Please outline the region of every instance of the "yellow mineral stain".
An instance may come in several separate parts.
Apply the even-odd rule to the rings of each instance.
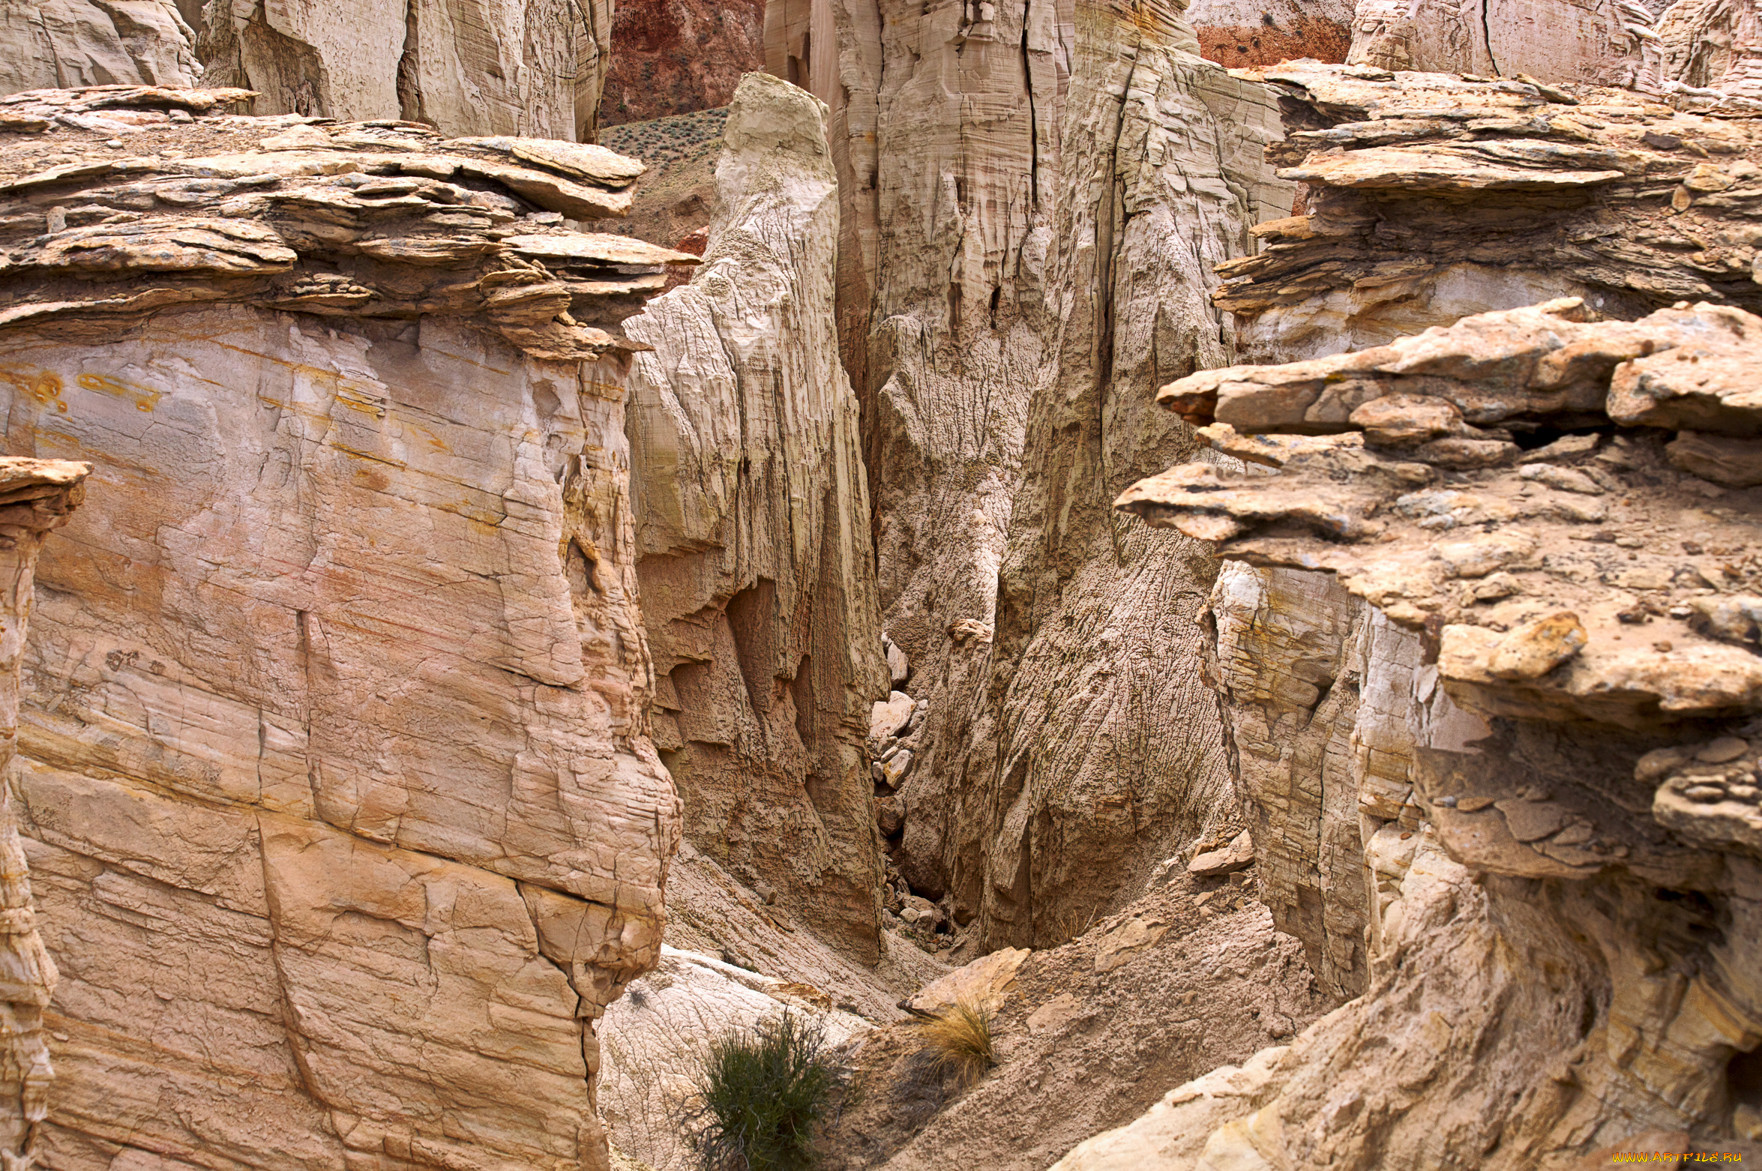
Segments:
[[[121,398],[133,398],[137,409],[147,413],[153,411],[165,393],[159,390],[140,386],[101,374],[85,374],[78,377],[77,384],[84,389]]]
[[[53,404],[59,412],[66,414],[68,407],[61,397],[65,388],[62,378],[52,372],[37,368],[0,366],[0,383],[5,383],[18,392],[29,396],[40,404],[47,406]]]

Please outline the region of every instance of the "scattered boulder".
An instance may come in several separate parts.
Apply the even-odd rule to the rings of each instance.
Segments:
[[[1030,949],[1004,948],[980,958],[930,983],[906,1001],[906,1007],[914,1013],[932,1015],[944,1012],[958,1002],[995,1012],[1014,988],[1017,973],[1032,953]]]
[[[1253,841],[1249,831],[1243,830],[1224,847],[1203,852],[1195,856],[1187,867],[1189,873],[1198,877],[1217,877],[1246,869],[1254,864],[1255,859]]]

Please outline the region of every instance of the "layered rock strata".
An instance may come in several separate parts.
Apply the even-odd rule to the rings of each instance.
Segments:
[[[1290,65],[1257,73],[1277,92],[1290,134],[1272,153],[1282,176],[1304,185],[1299,214],[1259,225],[1260,252],[1225,265],[1215,303],[1233,312],[1248,355],[1282,361],[1374,345],[1476,312],[1520,307],[1558,296],[1582,296],[1600,312],[1633,318],[1680,300],[1715,300],[1762,310],[1762,285],[1755,280],[1762,148],[1749,120],[1685,112],[1630,92],[1601,89],[1562,90],[1527,82],[1394,73],[1358,67]]]
[[[0,96],[33,89],[115,84],[194,86],[201,73],[194,51],[194,34],[173,0],[32,0],[0,8]]]
[[[1088,5],[1078,12],[1056,175],[1046,175],[1054,221],[1045,262],[1048,364],[1029,402],[1024,457],[998,586],[995,633],[971,706],[942,713],[930,696],[929,765],[905,779],[902,871],[910,881],[978,914],[981,946],[1040,945],[1074,936],[1124,889],[1196,832],[1228,819],[1231,801],[1214,700],[1200,680],[1197,621],[1214,572],[1200,545],[1175,545],[1109,513],[1102,503],[1118,489],[1188,450],[1187,428],[1146,409],[1148,390],[1172,375],[1230,361],[1234,341],[1205,298],[1212,265],[1249,250],[1248,224],[1284,212],[1291,194],[1262,158],[1280,130],[1268,93],[1196,56],[1197,43],[1177,10]]]
[[[209,0],[197,44],[207,84],[245,87],[257,91],[252,111],[261,115],[295,113],[349,120],[402,119],[430,125],[447,134],[523,135],[588,142],[597,140],[599,104],[610,59],[613,0],[474,0],[466,4],[433,0],[375,0],[339,5],[330,0]]]
[[[684,798],[688,832],[696,845],[748,882],[775,888],[779,906],[869,963],[878,959],[880,862],[866,744],[872,703],[887,694],[856,401],[838,359],[833,301],[839,198],[819,101],[794,86],[757,72],[744,79],[732,102],[716,172],[718,215],[698,275],[627,323],[628,336],[654,348],[634,362],[630,414],[643,610],[657,673],[655,736]]]
[[[743,73],[766,69],[765,40],[766,0],[737,0],[733,3],[705,0],[620,0],[613,13],[611,57],[601,104],[601,124],[609,126],[716,108],[728,104]]]
[[[1758,507],[1745,472],[1760,427],[1750,401],[1762,320],[1738,309],[1686,304],[1631,322],[1593,320],[1580,301],[1478,316],[1367,352],[1277,368],[1239,368],[1187,378],[1163,393],[1226,461],[1192,462],[1133,487],[1119,504],[1152,521],[1220,541],[1223,555],[1261,566],[1328,570],[1394,638],[1365,668],[1412,747],[1385,740],[1385,767],[1358,773],[1372,964],[1367,992],[1284,1047],[1176,1090],[1139,1122],[1078,1147],[1061,1167],[1122,1167],[1153,1154],[1165,1165],[1569,1167],[1634,1149],[1757,1152],[1762,1141],[1762,995],[1755,915],[1762,886],[1755,721],[1762,685],[1751,607]]]
[[[40,1144],[56,1167],[604,1167],[594,1107],[595,1018],[660,951],[662,879],[678,833],[677,799],[646,733],[651,667],[639,617],[622,375],[632,345],[618,331],[679,255],[561,224],[618,212],[641,165],[592,147],[511,137],[448,142],[414,128],[237,118],[210,112],[237,95],[43,94],[13,111],[98,102],[135,125],[126,154],[74,125],[7,137],[0,158],[5,300],[0,336],[8,453],[90,459],[93,496],[39,564],[39,603],[23,666],[17,805],[47,944],[62,976],[46,1025],[59,1080]]]
[[[33,600],[35,563],[47,534],[65,524],[82,499],[90,466],[76,462],[0,457],[0,560],[4,565],[4,589],[0,593],[0,1007],[7,1028],[0,1038],[0,1157],[8,1166],[28,1168],[36,1163],[39,1127],[47,1116],[54,1072],[42,1021],[59,977],[37,925],[27,857],[18,831],[13,795],[17,776],[17,721],[20,675]]]

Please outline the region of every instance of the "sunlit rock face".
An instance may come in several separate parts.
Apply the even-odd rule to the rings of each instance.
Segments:
[[[9,237],[0,361],[9,454],[81,458],[94,465],[85,507],[38,568],[38,607],[23,657],[16,801],[44,939],[62,974],[45,1023],[58,1080],[38,1141],[50,1166],[109,1168],[142,1152],[213,1167],[604,1167],[595,1109],[596,1017],[659,954],[662,882],[678,833],[677,799],[647,734],[650,664],[638,612],[623,386],[629,348],[616,325],[664,282],[665,250],[561,227],[562,219],[614,213],[640,166],[598,149],[512,138],[449,144],[417,130],[224,117],[214,94],[144,95],[129,156],[104,149],[95,165],[42,171],[38,157],[87,147],[78,127],[11,136],[0,159]],[[115,95],[65,92],[33,99],[51,112]]]

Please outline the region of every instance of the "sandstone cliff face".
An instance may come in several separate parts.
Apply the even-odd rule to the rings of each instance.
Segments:
[[[1124,8],[1086,7],[1076,14],[1070,84],[1063,103],[1059,171],[1046,177],[1054,216],[1045,269],[1048,362],[1029,404],[1025,454],[997,596],[996,632],[972,707],[941,714],[931,700],[931,763],[906,781],[902,868],[910,879],[979,913],[984,945],[1044,943],[1072,936],[1129,881],[1169,852],[1171,840],[1228,816],[1230,801],[1213,700],[1199,680],[1196,621],[1212,572],[1198,546],[1176,547],[1110,516],[1095,501],[1183,450],[1185,430],[1142,409],[1144,392],[1172,373],[1228,361],[1231,342],[1203,297],[1211,265],[1248,249],[1247,224],[1287,208],[1291,189],[1275,180],[1261,154],[1279,128],[1265,91],[1197,58],[1192,34],[1173,9],[1133,16]]]
[[[429,0],[372,0],[340,6],[327,0],[209,0],[197,46],[208,84],[244,87],[256,91],[253,109],[259,115],[294,113],[350,120],[403,119],[432,125],[447,134],[511,134],[590,142],[597,140],[599,104],[610,52],[613,0],[469,0],[460,4]]]
[[[697,277],[628,323],[629,336],[655,348],[635,362],[630,413],[643,609],[657,669],[656,742],[680,785],[693,843],[745,880],[777,887],[781,905],[869,963],[878,958],[880,861],[866,748],[871,703],[887,694],[855,398],[838,360],[833,300],[839,199],[819,101],[763,73],[741,82],[730,110],[717,172],[718,218]]]
[[[10,1166],[31,1167],[39,1152],[39,1128],[47,1115],[54,1072],[42,1023],[60,976],[38,928],[27,859],[18,830],[12,795],[19,770],[16,751],[20,672],[33,600],[35,564],[46,535],[64,524],[81,501],[90,467],[81,463],[0,457],[0,560],[4,566],[4,592],[0,594],[0,828],[0,997],[7,1026],[0,1050],[0,1159]]]
[[[1326,569],[1364,603],[1385,653],[1364,655],[1364,695],[1411,745],[1383,735],[1384,766],[1354,768],[1368,880],[1371,976],[1366,995],[1319,1022],[1293,1044],[1179,1089],[1137,1124],[1079,1146],[1061,1167],[1125,1167],[1153,1153],[1167,1166],[1581,1166],[1621,1150],[1762,1150],[1756,1055],[1762,1043],[1762,965],[1754,917],[1762,884],[1754,717],[1760,693],[1752,605],[1755,429],[1745,395],[1759,363],[1756,316],[1711,304],[1663,310],[1634,323],[1593,321],[1580,301],[1485,315],[1370,351],[1281,368],[1242,368],[1185,379],[1164,393],[1218,451],[1273,469],[1258,476],[1190,463],[1133,487],[1120,506],[1222,542],[1222,553],[1260,565]],[[1242,637],[1244,605],[1219,599],[1219,634]],[[1515,440],[1572,431],[1539,447]],[[1336,422],[1321,397],[1348,405]]]
[[[620,0],[615,6],[612,27],[612,52],[601,104],[601,125],[609,126],[721,107],[729,103],[743,74],[766,68],[764,35],[767,0]]]
[[[594,1112],[595,1017],[659,953],[665,868],[679,831],[676,797],[647,735],[648,654],[639,619],[619,322],[664,282],[662,263],[685,258],[626,239],[564,230],[560,220],[616,213],[641,167],[597,148],[513,138],[446,143],[416,130],[211,115],[231,94],[48,93],[11,109],[43,113],[133,103],[132,153],[109,151],[77,127],[7,138],[1,155],[6,299],[0,354],[8,453],[88,457],[96,466],[88,505],[38,568],[39,602],[23,667],[17,802],[45,940],[62,974],[46,1023],[59,1082],[40,1140],[49,1166],[99,1168],[134,1162],[215,1167],[604,1167]],[[72,151],[92,161],[44,169],[38,159]]]
[[[194,55],[192,30],[171,0],[32,0],[0,6],[0,92],[0,96],[42,88],[119,84],[185,86],[194,85],[201,72]]]

